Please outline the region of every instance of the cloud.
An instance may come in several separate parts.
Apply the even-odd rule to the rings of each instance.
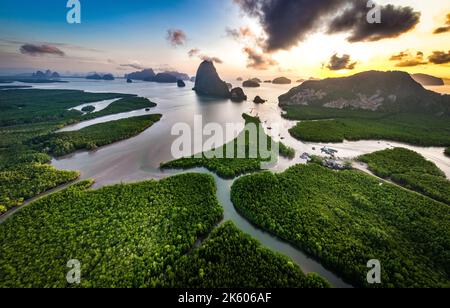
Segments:
[[[200,51],[200,49],[196,48],[194,48],[188,51],[188,56],[191,58],[195,56],[199,55]]]
[[[183,30],[177,29],[169,29],[167,32],[167,39],[170,44],[175,47],[184,45],[187,39],[187,36]]]
[[[226,28],[226,35],[236,40],[244,39],[249,37],[251,38],[255,37],[255,36],[252,30],[248,27],[242,27],[238,29]]]
[[[341,57],[340,57],[336,54],[334,54],[331,58],[327,66],[326,67],[330,70],[336,71],[341,70],[348,69],[346,70],[351,70],[355,69],[357,62],[353,62],[351,59],[350,55],[345,54]]]
[[[246,45],[247,46],[252,46],[259,47],[264,46],[265,42],[265,41],[264,37],[256,35],[249,27],[240,27],[239,29],[227,28],[226,27],[225,33],[226,31],[226,36],[231,38],[240,43],[242,43]]]
[[[220,58],[216,57],[211,57],[204,55],[200,55],[199,58],[204,61],[207,61],[219,64],[223,64],[223,62]]]
[[[4,39],[0,39],[0,42],[4,43],[10,46],[19,46],[31,44],[34,45],[49,45],[55,47],[73,50],[91,52],[102,53],[103,51],[96,49],[70,44],[55,42],[28,42],[13,40]]]
[[[220,58],[216,57],[212,57],[201,53],[201,50],[197,48],[194,48],[188,51],[188,55],[190,58],[194,57],[198,57],[199,59],[203,61],[207,61],[219,64],[223,64],[223,62]]]
[[[262,52],[260,52],[255,49],[251,47],[246,47],[242,50],[247,54],[248,61],[247,66],[249,68],[253,68],[259,70],[266,70],[270,68],[270,67],[278,64],[271,56],[270,54],[266,54]]]
[[[399,61],[404,59],[405,58],[410,56],[411,55],[407,52],[403,52],[403,51],[398,54],[391,56],[390,61]]]
[[[240,39],[240,33],[238,29],[226,28],[226,30],[225,31],[227,36],[232,38],[236,40]]]
[[[414,28],[420,20],[420,14],[409,7],[395,7],[391,5],[381,6],[382,24],[369,24],[366,17],[370,10],[367,6],[367,1],[354,0],[234,0],[244,13],[258,20],[265,32],[267,38],[262,46],[268,53],[280,50],[287,50],[304,40],[311,34],[323,27],[331,34],[345,32],[350,34],[347,40],[351,42],[368,41],[375,41],[387,38],[394,38]]]
[[[390,61],[398,61],[398,62],[395,67],[411,67],[428,64],[428,63],[425,59],[424,61],[424,56],[423,52],[418,52],[414,55],[407,51],[403,51],[398,54],[391,56]]]
[[[398,67],[410,67],[428,64],[430,63],[435,64],[445,64],[450,63],[450,51],[447,52],[443,51],[435,51],[428,57],[428,61],[424,59],[424,53],[420,51],[415,54],[411,54],[411,53],[407,51],[403,51],[396,55],[394,55],[389,59],[392,61],[399,61],[396,65]]]
[[[131,63],[121,64],[120,63],[120,67],[125,68],[130,68],[140,70],[146,69],[146,67],[142,65],[142,64],[137,61],[132,61]]]
[[[154,70],[155,71],[159,72],[176,71],[176,68],[175,68],[169,64],[168,64],[162,63],[164,64],[156,64],[152,65],[152,66]]]
[[[411,67],[428,64],[428,62],[418,59],[409,59],[402,61],[396,64],[396,67]]]
[[[436,34],[440,34],[448,32],[450,32],[450,13],[446,15],[447,20],[444,26],[440,27],[436,29],[433,33]]]
[[[263,48],[260,47],[264,45],[264,38],[258,36],[248,27],[242,27],[238,29],[226,28],[226,35],[231,38],[244,45],[243,50],[247,57],[247,68],[253,68],[259,70],[264,70],[269,69],[270,66],[274,66],[279,64],[272,58],[271,52],[265,52]]]
[[[448,52],[436,51],[434,51],[432,55],[428,58],[431,63],[436,64],[445,64],[450,63],[450,49]]]
[[[37,56],[44,55],[52,55],[65,56],[65,54],[63,51],[56,47],[51,45],[39,45],[29,44],[25,44],[20,47],[20,52],[25,55]]]
[[[445,26],[437,28],[433,33],[434,34],[440,34],[448,32],[450,32],[450,24],[449,26]]]

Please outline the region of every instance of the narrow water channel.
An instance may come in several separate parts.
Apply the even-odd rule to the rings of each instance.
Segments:
[[[301,268],[304,273],[316,273],[328,280],[331,285],[336,288],[353,288],[348,284],[335,274],[328,270],[318,262],[290,244],[255,226],[237,212],[231,200],[231,188],[233,184],[238,178],[231,180],[223,179],[208,170],[204,168],[195,168],[190,170],[182,171],[171,170],[165,171],[151,170],[152,174],[160,173],[158,178],[162,178],[179,174],[196,172],[195,173],[211,174],[214,177],[217,189],[217,199],[223,208],[224,214],[223,222],[227,221],[231,221],[243,232],[251,236],[258,241],[265,247],[273,251],[291,258]],[[276,166],[273,170],[277,170]]]
[[[254,226],[238,213],[231,201],[231,187],[234,182],[221,179],[215,175],[218,192],[217,190],[217,196],[224,209],[224,221],[231,221],[242,231],[250,235],[257,240],[264,246],[274,251],[289,257],[297,264],[298,264],[304,273],[316,273],[329,281],[331,285],[337,288],[351,288],[352,286],[346,283],[336,275],[322,266],[320,263],[309,257],[304,253],[290,244]]]

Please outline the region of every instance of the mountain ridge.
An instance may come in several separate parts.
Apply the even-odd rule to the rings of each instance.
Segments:
[[[425,89],[422,85],[418,83],[407,73],[399,71],[390,71],[386,72],[376,71],[367,71],[347,77],[337,78],[330,78],[318,81],[314,80],[307,81],[284,94],[279,97],[279,104],[281,107],[288,106],[307,106],[324,107],[338,109],[358,109],[374,111],[391,112],[422,112],[431,113],[439,115],[450,115],[450,95],[444,95],[431,91]]]

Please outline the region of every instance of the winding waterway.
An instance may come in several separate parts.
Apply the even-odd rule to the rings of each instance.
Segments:
[[[37,88],[56,89],[77,89],[92,92],[110,92],[134,94],[148,98],[159,105],[149,112],[163,114],[162,120],[138,136],[99,149],[93,152],[79,152],[69,156],[53,160],[52,165],[59,169],[76,170],[81,171],[81,179],[93,178],[96,182],[95,188],[116,183],[140,181],[146,179],[160,179],[183,172],[179,171],[163,171],[159,169],[160,164],[173,159],[171,148],[174,140],[179,137],[171,135],[172,126],[181,122],[193,127],[195,115],[202,115],[203,125],[210,123],[217,123],[223,127],[228,123],[243,123],[242,112],[260,116],[266,128],[277,124],[280,128],[281,134],[272,137],[276,139],[283,138],[283,143],[297,150],[297,157],[293,160],[281,159],[271,171],[280,172],[293,165],[305,162],[298,158],[303,151],[320,155],[320,149],[324,146],[329,146],[339,151],[338,157],[351,159],[360,155],[392,147],[402,146],[418,152],[435,163],[450,177],[450,160],[443,155],[444,148],[421,148],[393,142],[375,141],[345,142],[341,144],[321,144],[303,143],[291,137],[287,131],[296,123],[282,118],[280,109],[277,104],[277,97],[290,89],[293,85],[282,85],[264,84],[259,89],[244,89],[251,101],[257,94],[269,102],[263,105],[255,105],[251,103],[238,104],[227,100],[200,98],[191,89],[193,85],[188,82],[186,88],[178,88],[172,84],[162,84],[138,82],[127,84],[124,80],[106,81],[88,81],[81,79],[66,79],[70,83],[36,85]],[[217,185],[217,196],[224,209],[224,220],[231,220],[242,230],[259,241],[266,247],[292,258],[306,273],[315,272],[327,279],[335,287],[351,287],[336,275],[291,245],[259,229],[251,224],[236,211],[230,199],[230,191],[234,180],[224,180],[204,169],[194,169],[188,171],[213,174]],[[65,131],[78,130],[88,126],[114,120],[148,114],[144,109],[132,112],[114,115],[89,121],[64,128]],[[273,132],[267,128],[266,131],[269,135]]]

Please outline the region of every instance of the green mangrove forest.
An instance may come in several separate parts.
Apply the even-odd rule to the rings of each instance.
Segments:
[[[450,205],[450,181],[446,179],[445,174],[433,163],[427,160],[419,154],[410,150],[402,148],[395,148],[364,155],[358,158],[361,161],[367,163],[370,171],[382,178],[389,179],[398,184],[407,188],[418,192],[436,200],[443,202]]]
[[[140,118],[136,125],[128,121],[122,121],[85,129],[81,132],[65,133],[55,133],[59,129],[68,125],[108,115],[153,107],[157,105],[145,98],[140,98],[133,95],[110,93],[90,93],[74,90],[9,89],[1,91],[0,100],[0,163],[0,214],[13,207],[19,206],[26,200],[58,186],[76,179],[79,173],[57,170],[47,164],[51,161],[50,155],[63,155],[79,149],[90,149],[132,136],[155,122],[160,115],[154,115],[147,118]],[[80,105],[80,102],[89,103],[111,99],[118,99],[101,112],[87,114],[71,109]],[[117,123],[118,127],[114,128]]]
[[[300,106],[285,107],[284,117],[293,120],[301,121],[289,131],[292,136],[299,140],[311,142],[339,143],[345,140],[353,141],[366,140],[387,140],[401,142],[421,146],[441,146],[448,147],[450,144],[450,118],[444,116],[440,117],[429,114],[396,113],[392,114],[360,110],[347,109],[337,110],[331,108]]]
[[[274,174],[267,172],[246,176],[237,180],[233,186],[231,195],[233,203],[239,212],[253,223],[289,242],[321,261],[325,266],[339,274],[347,281],[356,286],[365,287],[374,287],[366,282],[367,262],[373,259],[379,260],[382,265],[382,284],[375,287],[401,288],[418,287],[449,287],[450,261],[450,208],[444,204],[384,182],[358,171],[333,171],[315,164],[294,166],[281,174]]]
[[[89,181],[80,182],[62,191],[46,197],[21,210],[0,226],[0,287],[54,287],[58,288],[75,287],[91,288],[96,287],[137,288],[158,287],[305,287],[329,287],[328,283],[317,275],[306,275],[289,259],[266,249],[228,222],[212,231],[222,218],[223,210],[216,198],[216,187],[212,176],[201,174],[185,174],[158,181],[150,181],[133,184],[122,184],[95,190],[88,189],[93,183]],[[69,285],[65,276],[68,260],[78,260],[81,265],[81,284]],[[195,246],[199,239],[207,238],[199,247]]]

